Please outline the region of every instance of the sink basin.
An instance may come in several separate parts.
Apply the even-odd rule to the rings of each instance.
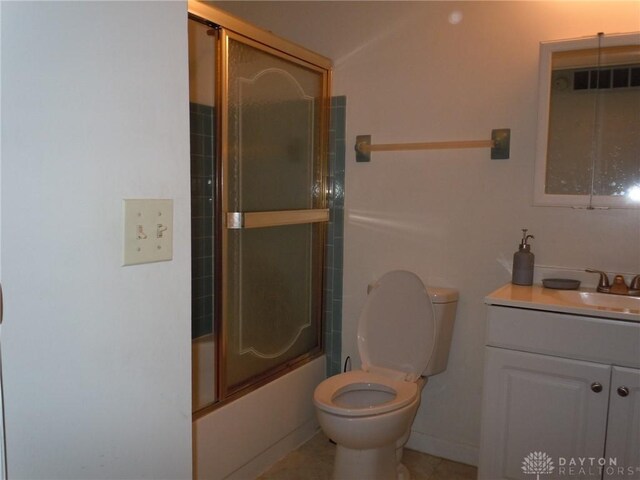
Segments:
[[[554,292],[560,297],[573,304],[606,309],[614,309],[623,311],[628,310],[634,310],[640,314],[640,297],[635,297],[602,293],[577,290],[579,291],[560,291]]]
[[[599,293],[592,289],[568,290],[557,290],[545,288],[540,285],[526,286],[519,286],[511,284],[507,284],[495,291],[484,299],[487,304],[508,306],[591,316],[605,318],[640,322],[640,297],[636,297]]]

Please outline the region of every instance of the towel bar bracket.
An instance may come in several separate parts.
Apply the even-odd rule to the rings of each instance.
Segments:
[[[492,131],[492,135],[491,160],[501,160],[510,158],[510,145],[511,129],[493,129]]]
[[[371,162],[371,151],[367,149],[371,144],[371,135],[357,135],[356,138],[355,150],[356,152],[356,162]]]

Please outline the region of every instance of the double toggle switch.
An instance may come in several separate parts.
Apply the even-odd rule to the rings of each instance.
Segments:
[[[144,224],[137,224],[137,240],[145,240],[149,237],[144,231]],[[157,226],[155,237],[159,239],[164,237],[164,233],[168,228],[167,226],[159,223]]]
[[[130,265],[172,260],[172,239],[173,201],[162,199],[124,199],[123,203],[124,215],[124,244],[123,265]]]

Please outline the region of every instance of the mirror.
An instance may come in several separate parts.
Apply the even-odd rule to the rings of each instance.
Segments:
[[[598,35],[581,39],[541,43],[540,55],[538,131],[534,204],[594,208],[640,208],[640,33],[615,35]]]

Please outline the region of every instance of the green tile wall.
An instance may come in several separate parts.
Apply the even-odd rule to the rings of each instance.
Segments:
[[[192,230],[191,234],[192,252],[192,338],[196,338],[213,332],[213,291],[214,206],[213,199],[214,189],[215,112],[213,107],[198,104],[190,103],[191,167],[191,220]]]
[[[325,303],[324,342],[327,359],[326,374],[330,376],[342,372],[341,357],[342,313],[344,232],[345,158],[346,135],[345,131],[346,115],[346,96],[332,97],[329,156],[330,177],[329,178],[331,195],[329,199],[330,217],[327,232],[325,270]]]

